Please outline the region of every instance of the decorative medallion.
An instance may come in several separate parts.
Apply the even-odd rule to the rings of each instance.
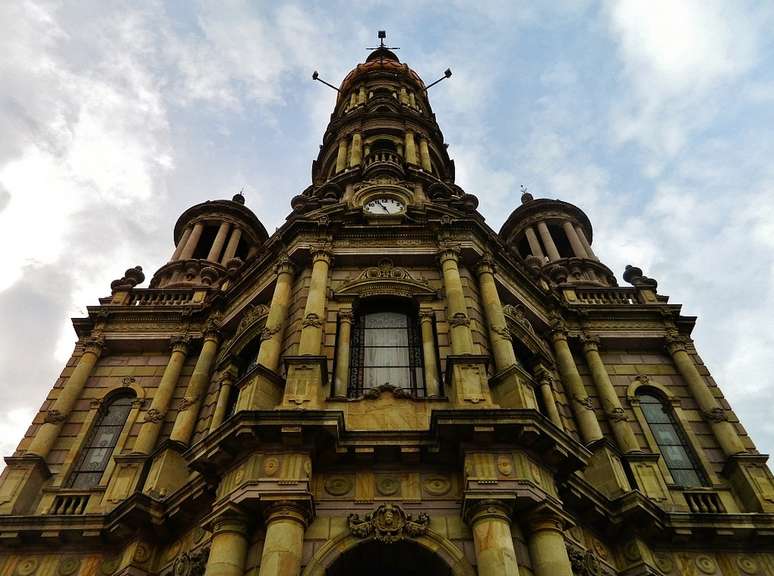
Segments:
[[[641,556],[636,540],[631,540],[624,546],[623,551],[624,557],[631,562],[636,562],[634,561],[640,560]]]
[[[654,554],[654,560],[656,565],[658,569],[667,574],[671,573],[674,567],[674,563],[672,557],[666,553],[658,552]]]
[[[747,555],[742,554],[736,558],[736,563],[739,568],[743,573],[751,575],[758,574],[759,570],[759,566],[757,561],[754,557]]]
[[[401,483],[399,479],[393,476],[379,476],[376,480],[376,488],[379,494],[386,496],[392,496],[396,494],[400,491]]]
[[[57,569],[57,574],[60,576],[70,576],[77,573],[80,567],[81,560],[77,557],[70,556],[62,558],[59,563]]]
[[[325,490],[331,495],[336,496],[342,496],[350,492],[353,487],[353,479],[349,476],[342,476],[331,476],[326,479],[324,485]]]
[[[113,574],[118,568],[120,564],[121,560],[121,555],[116,555],[104,559],[100,565],[100,573],[105,576],[109,576]]]
[[[717,569],[717,566],[715,562],[710,556],[706,555],[701,555],[696,557],[695,562],[697,567],[702,573],[710,575],[715,573]]]
[[[33,574],[37,569],[39,565],[39,560],[36,558],[29,558],[21,560],[17,565],[14,574],[18,576],[29,576]]]
[[[438,475],[425,477],[423,484],[424,490],[429,494],[433,496],[442,496],[448,493],[451,488],[451,483],[449,479],[444,476]]]
[[[275,475],[279,470],[280,466],[280,462],[278,458],[272,456],[265,459],[263,468],[266,475],[270,477]]]
[[[506,476],[510,476],[513,472],[513,465],[512,461],[510,457],[505,455],[500,455],[497,459],[497,466],[498,470],[502,475]]]
[[[367,514],[362,521],[358,514],[349,514],[348,519],[348,525],[352,534],[359,538],[370,538],[383,543],[393,543],[407,538],[415,538],[426,533],[430,519],[426,513],[420,513],[415,521],[411,514],[407,515],[399,506],[390,504],[382,504],[373,512]]]
[[[136,563],[142,564],[146,562],[150,559],[151,555],[151,549],[147,544],[143,542],[139,542],[136,547],[134,552],[133,559]]]

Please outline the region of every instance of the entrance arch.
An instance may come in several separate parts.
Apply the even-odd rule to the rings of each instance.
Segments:
[[[414,538],[408,538],[392,543],[382,543],[372,538],[360,539],[349,533],[344,533],[326,542],[317,552],[302,572],[302,576],[345,576],[364,573],[375,576],[402,574],[428,576],[475,576],[475,571],[459,548],[446,538],[428,529],[424,535]]]

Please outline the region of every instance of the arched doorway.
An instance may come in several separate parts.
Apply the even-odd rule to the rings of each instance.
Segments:
[[[336,560],[325,572],[326,576],[352,576],[364,574],[371,576],[452,576],[453,572],[450,566],[440,557],[428,549],[413,542],[405,540],[398,542],[387,544],[372,540],[363,543],[352,548],[340,556]]]

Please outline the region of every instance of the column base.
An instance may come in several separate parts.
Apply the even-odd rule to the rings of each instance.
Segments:
[[[277,407],[282,401],[285,384],[281,377],[271,370],[262,365],[258,364],[254,369],[253,376],[247,380],[243,387],[239,391],[239,398],[237,406],[237,410],[250,410],[273,409]]]
[[[287,372],[286,384],[282,404],[282,408],[319,409],[324,405],[324,386],[328,382],[327,361],[326,356],[304,355],[302,356],[291,356],[285,357]]]
[[[491,379],[491,386],[495,403],[504,408],[529,409],[537,409],[537,404],[534,390],[529,384],[526,379],[522,377],[519,367],[515,364],[502,370],[494,375]]]
[[[587,446],[593,454],[588,466],[584,471],[584,477],[597,489],[610,498],[615,498],[627,492],[631,491],[631,487],[619,455],[608,445],[606,440]]]
[[[39,499],[44,482],[50,477],[51,473],[44,459],[36,455],[27,455],[19,457],[5,457],[7,466],[0,477],[0,514],[6,515],[11,514],[23,514],[31,512]]]
[[[155,453],[143,489],[143,493],[159,499],[164,499],[173,493],[185,484],[191,473],[185,460],[181,454],[188,448],[179,442],[167,441]]]
[[[774,512],[774,476],[767,465],[768,455],[746,454],[738,454],[729,457],[724,469],[724,475],[729,478],[735,492],[741,500],[746,512],[762,512],[767,513]]]
[[[466,355],[451,355],[447,357],[446,374],[446,394],[454,404],[479,407],[480,408],[492,408],[491,394],[489,389],[487,373],[488,356],[482,355],[464,354]]]

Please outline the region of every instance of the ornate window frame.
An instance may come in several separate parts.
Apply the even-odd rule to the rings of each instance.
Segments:
[[[627,400],[644,435],[651,453],[659,455],[658,465],[669,488],[674,488],[678,486],[671,474],[661,453],[658,445],[640,405],[640,401],[637,392],[643,389],[649,390],[659,396],[666,405],[670,406],[677,425],[685,436],[686,440],[693,455],[697,458],[700,469],[711,486],[719,485],[719,480],[706,456],[703,452],[697,437],[691,428],[682,408],[680,400],[669,388],[647,376],[640,376],[634,378],[627,390]]]

